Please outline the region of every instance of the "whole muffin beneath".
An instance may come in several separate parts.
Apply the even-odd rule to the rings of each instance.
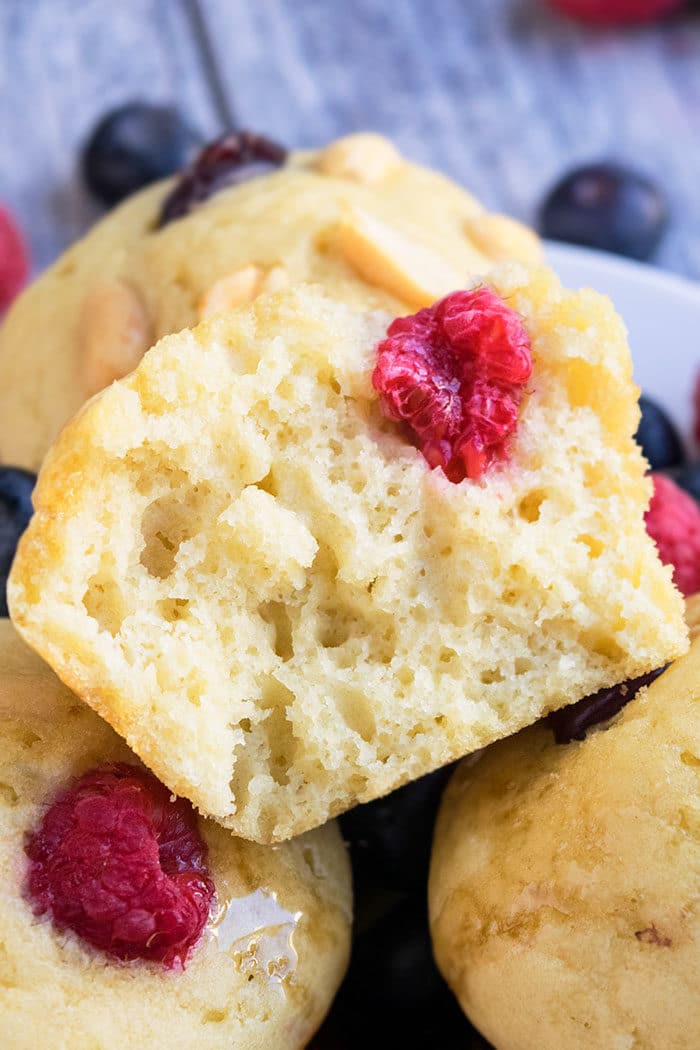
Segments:
[[[131,371],[154,341],[216,312],[244,304],[259,294],[300,281],[318,282],[336,297],[364,308],[383,307],[397,314],[428,303],[501,259],[537,263],[542,255],[537,236],[509,217],[486,212],[473,196],[446,177],[407,161],[383,136],[366,133],[350,135],[314,152],[291,153],[254,135],[230,135],[208,147],[191,170],[134,196],[107,216],[85,238],[70,248],[14,305],[0,329],[0,462],[35,470],[62,427],[90,395]]]
[[[264,842],[286,839],[530,723],[546,712],[621,679],[646,672],[688,648],[682,603],[643,526],[649,486],[633,435],[639,416],[623,327],[606,299],[591,292],[565,293],[552,273],[515,267],[390,327],[386,315],[366,314],[303,286],[257,299],[250,307],[162,340],[133,374],[102,393],[69,425],[44,465],[35,495],[36,513],[20,546],[8,590],[11,613],[20,630],[70,687],[107,718],[166,785],[245,837]]]
[[[614,720],[589,730],[584,741],[555,745],[551,730],[542,724],[497,745],[459,767],[445,794],[436,829],[429,890],[431,926],[437,963],[471,1021],[500,1050],[559,1050],[571,1047],[695,1050],[700,1042],[700,641],[695,639],[690,650],[626,706]]]
[[[303,1048],[319,1025],[345,972],[349,951],[352,904],[349,865],[337,828],[331,824],[274,850],[241,841],[213,822],[196,817],[188,803],[173,801],[110,727],[65,688],[5,621],[0,623],[0,1039],[4,1050],[122,1050],[164,1046],[179,1050],[198,1048]]]

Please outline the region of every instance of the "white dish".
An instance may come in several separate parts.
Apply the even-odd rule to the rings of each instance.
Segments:
[[[609,295],[628,326],[636,381],[644,392],[663,405],[685,434],[689,434],[692,418],[692,391],[700,365],[700,285],[647,265],[594,250],[550,242],[546,242],[546,258],[559,274],[565,287],[589,286]]]

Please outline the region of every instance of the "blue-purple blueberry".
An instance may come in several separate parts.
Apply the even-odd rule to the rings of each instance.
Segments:
[[[684,449],[677,429],[665,411],[649,397],[642,395],[640,399],[641,419],[635,437],[649,463],[651,470],[664,470],[681,465],[685,459]]]
[[[33,512],[31,496],[36,480],[36,475],[19,468],[0,466],[0,616],[7,616],[6,585],[18,541],[28,524]]]
[[[541,233],[548,238],[596,248],[641,260],[649,259],[656,250],[667,225],[668,211],[666,199],[660,188],[648,177],[632,169],[614,163],[600,163],[586,165],[569,172],[549,192],[541,208],[539,225]]]
[[[84,148],[83,171],[86,183],[95,196],[104,204],[110,206],[152,182],[171,175],[188,164],[201,141],[175,107],[135,101],[121,106],[106,114],[94,128]]]

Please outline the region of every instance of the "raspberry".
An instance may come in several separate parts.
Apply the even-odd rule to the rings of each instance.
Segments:
[[[656,543],[662,561],[673,566],[675,584],[685,596],[700,591],[700,509],[694,500],[669,478],[660,474],[653,474],[654,493],[645,519],[647,530]]]
[[[685,6],[685,0],[551,0],[552,5],[568,15],[587,21],[610,25],[628,22],[643,22],[661,18],[681,9]]]
[[[0,207],[0,314],[6,309],[25,284],[29,270],[28,253],[22,236],[14,220],[6,209]]]
[[[122,762],[95,769],[78,778],[49,806],[37,831],[30,836],[26,849],[30,864],[26,890],[37,914],[50,913],[57,929],[71,929],[90,944],[121,960],[139,958],[161,962],[170,969],[182,969],[208,918],[215,890],[207,872],[207,850],[199,835],[194,811],[186,800],[172,800],[168,790],[148,772]]]
[[[387,330],[387,338],[378,344],[376,365],[372,379],[386,417],[409,424],[430,467],[441,467],[450,481],[457,483],[467,477],[476,481],[494,462],[508,460],[510,439],[517,429],[518,412],[524,386],[533,371],[529,337],[518,314],[491,290],[484,287],[469,291],[457,291],[416,314],[394,320]]]

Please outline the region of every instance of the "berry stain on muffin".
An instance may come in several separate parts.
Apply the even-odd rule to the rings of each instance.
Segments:
[[[25,847],[30,866],[25,891],[37,914],[49,914],[57,928],[72,930],[91,945],[120,960],[141,959],[159,962],[169,969],[181,971],[207,923],[214,898],[214,886],[208,874],[207,849],[200,836],[194,811],[187,801],[173,798],[165,787],[149,773],[126,763],[115,763],[91,770],[77,779],[53,801]]]
[[[467,478],[478,480],[490,467],[509,458],[509,443],[516,431],[523,390],[532,373],[532,356],[529,336],[518,314],[488,287],[478,287],[470,291],[456,291],[415,315],[394,319],[378,349],[378,356],[372,379],[385,415],[394,420],[408,423],[430,467],[441,467],[450,481],[457,483]]]

